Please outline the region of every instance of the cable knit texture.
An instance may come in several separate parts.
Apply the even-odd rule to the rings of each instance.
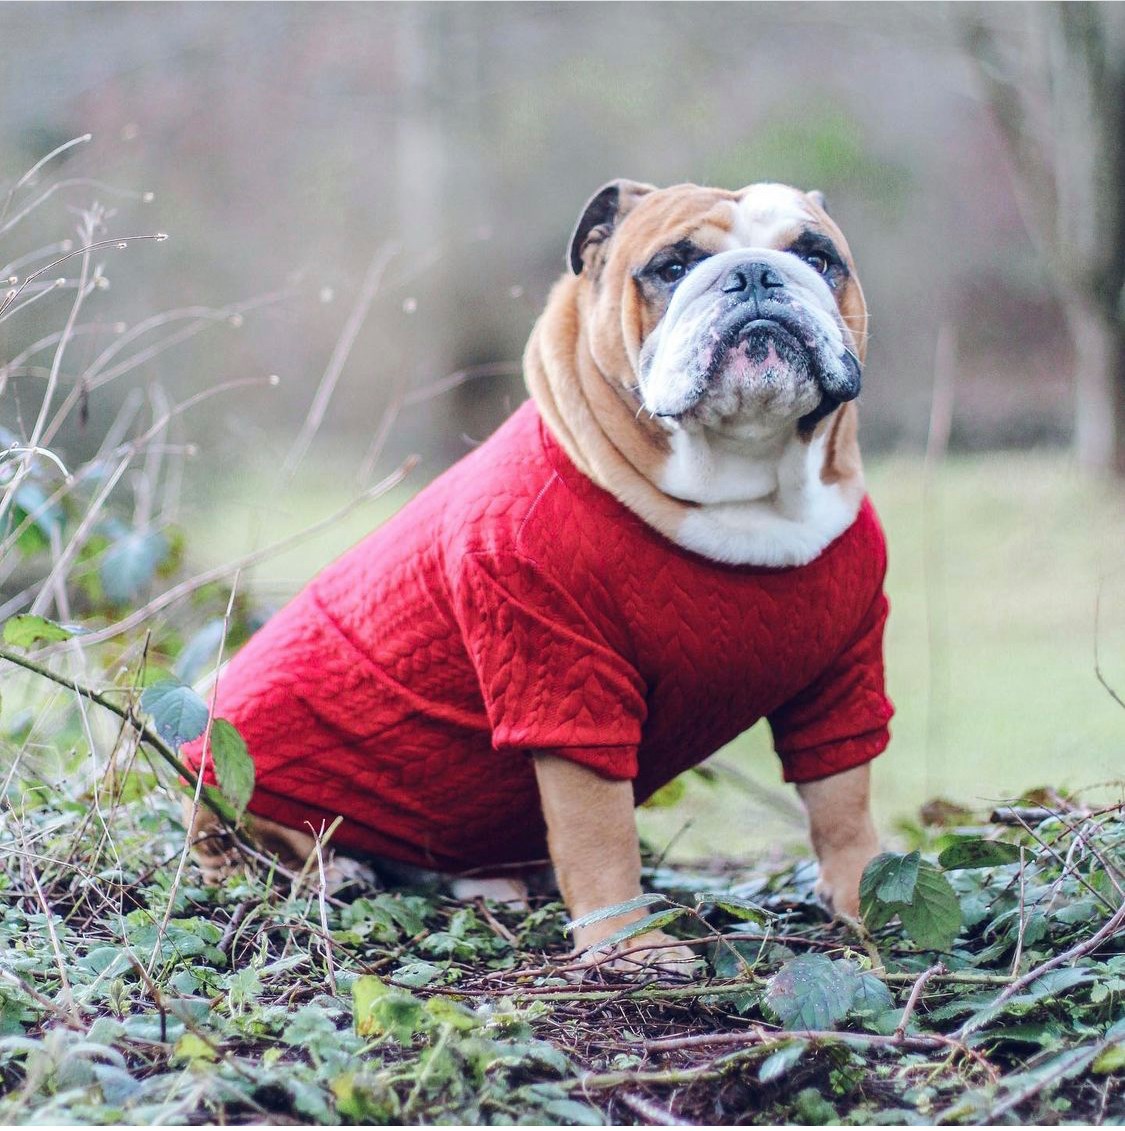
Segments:
[[[852,526],[809,565],[786,570],[722,565],[676,547],[576,470],[528,401],[484,444],[428,487],[400,513],[321,573],[240,651],[220,680],[217,714],[233,722],[247,741],[258,775],[250,811],[302,830],[344,816],[334,840],[339,847],[448,871],[498,867],[546,858],[546,836],[529,751],[549,750],[615,779],[633,780],[638,802],[766,716],[788,781],[812,780],[867,762],[886,747],[891,706],[884,692],[882,637],[887,608],[882,586],[886,561],[883,534],[869,500]],[[184,749],[190,765],[199,765],[199,743]]]

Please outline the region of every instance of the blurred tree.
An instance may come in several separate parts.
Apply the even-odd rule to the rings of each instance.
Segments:
[[[962,9],[964,42],[976,65],[1015,167],[1018,193],[1029,231],[1054,278],[1071,333],[1075,357],[1075,447],[1082,464],[1125,476],[1125,5],[1084,2],[1028,4],[1022,29],[993,5]]]

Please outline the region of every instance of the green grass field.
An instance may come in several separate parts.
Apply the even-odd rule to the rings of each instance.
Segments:
[[[968,802],[1011,797],[1035,785],[1080,788],[1125,777],[1125,712],[1096,680],[1094,665],[1095,607],[1101,591],[1100,654],[1105,678],[1125,697],[1125,489],[1089,480],[1061,453],[1001,454],[950,458],[927,481],[920,461],[901,457],[875,461],[868,469],[869,486],[888,534],[891,562],[888,583],[892,609],[887,642],[888,683],[897,708],[891,749],[875,763],[876,802],[880,823],[888,829],[934,795]],[[716,757],[768,790],[765,795],[690,779],[679,805],[644,813],[644,829],[657,848],[674,841],[673,855],[728,854],[746,844],[790,843],[801,835],[800,820],[789,811],[765,727],[759,727]],[[351,469],[322,466],[302,473],[298,484],[279,498],[264,468],[191,505],[187,518],[193,555],[201,565],[216,564],[300,529],[343,504],[350,495]],[[412,491],[403,487],[392,496],[364,506],[332,529],[244,574],[241,584],[279,601],[403,502]]]

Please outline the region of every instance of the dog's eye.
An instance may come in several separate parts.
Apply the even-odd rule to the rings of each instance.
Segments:
[[[672,260],[659,267],[655,274],[660,281],[669,284],[677,282],[687,273],[687,267],[683,262],[676,260]]]
[[[827,275],[832,265],[831,261],[825,254],[818,252],[810,252],[801,257],[822,276]]]

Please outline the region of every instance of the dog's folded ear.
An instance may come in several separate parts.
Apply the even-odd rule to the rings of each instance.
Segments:
[[[569,265],[574,274],[580,274],[586,264],[586,254],[608,239],[617,223],[627,214],[641,197],[654,190],[654,186],[624,179],[617,179],[606,184],[593,195],[586,205],[578,221],[569,244]]]
[[[828,212],[828,206],[825,194],[819,190],[811,190],[805,194],[817,207],[827,214]]]

